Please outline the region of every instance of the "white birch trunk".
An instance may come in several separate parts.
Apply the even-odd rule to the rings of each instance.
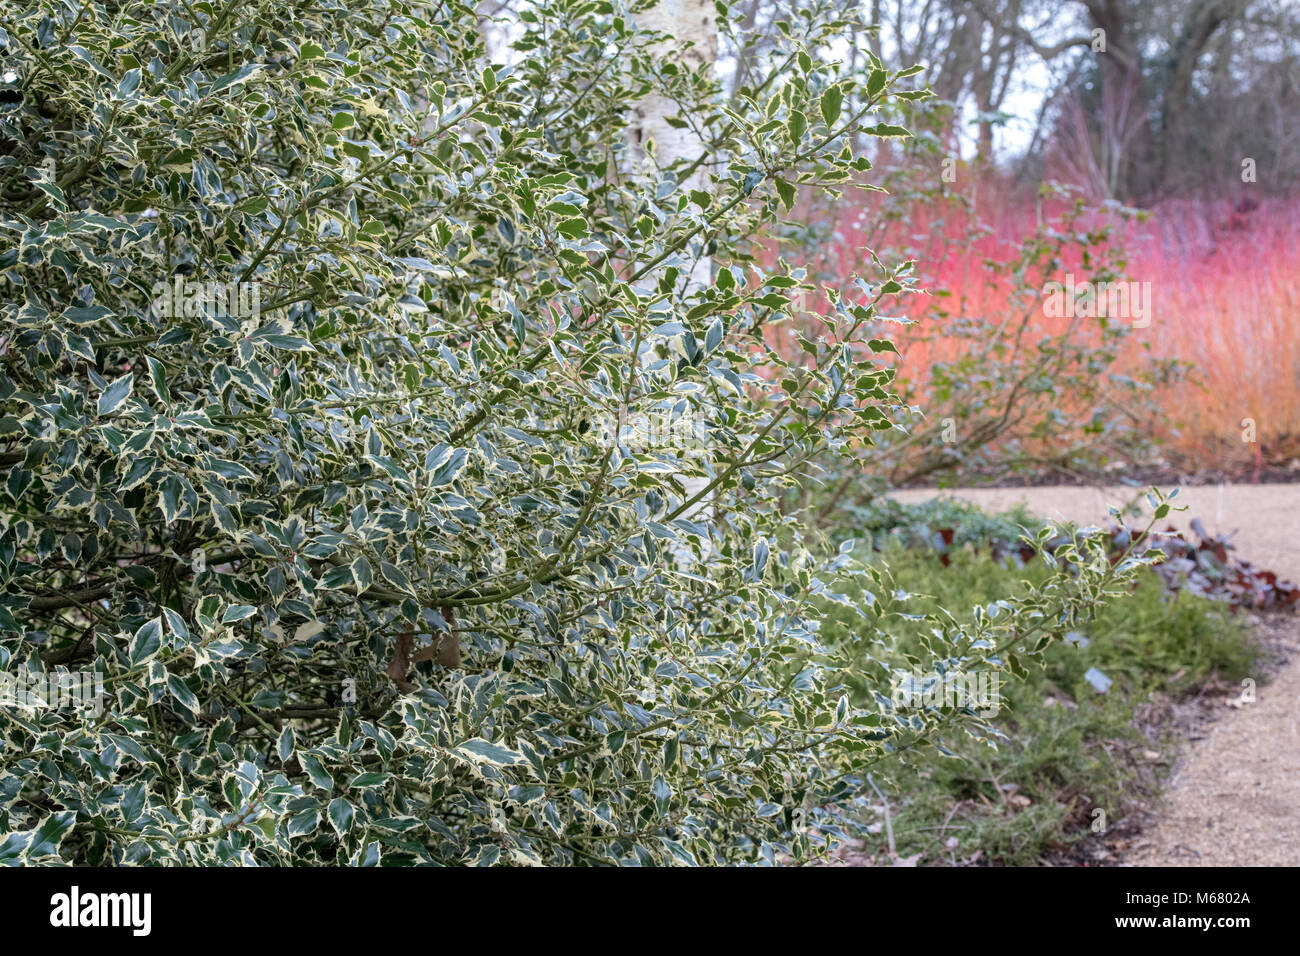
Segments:
[[[661,0],[654,8],[639,16],[638,23],[641,27],[666,33],[674,39],[657,45],[656,51],[672,57],[681,66],[693,69],[716,63],[718,42],[714,0]],[[652,94],[638,104],[635,120],[630,129],[633,161],[644,168],[667,168],[677,161],[694,162],[706,148],[696,129],[689,126],[677,129],[666,121],[681,112],[678,104],[666,95]],[[687,292],[708,286],[712,281],[712,257],[690,250],[694,258],[684,284]],[[707,190],[708,183],[707,162],[677,186],[679,190]],[[702,477],[683,477],[687,500],[707,487],[709,479]],[[702,502],[683,516],[695,520],[709,520],[712,509]],[[693,557],[683,545],[673,549],[678,563],[686,567],[694,563]],[[653,159],[646,153],[645,146],[648,140],[653,141]]]
[[[673,57],[678,64],[692,69],[716,63],[717,45],[716,9],[712,0],[663,0],[638,18],[638,24],[644,28],[665,32],[673,37],[675,42],[659,44],[656,51]],[[675,128],[666,121],[681,110],[671,98],[658,94],[652,94],[639,103],[631,130],[634,161],[642,164],[650,162],[644,151],[646,140],[654,140],[655,163],[663,169],[678,160],[694,161],[706,147],[693,127]],[[689,275],[688,288],[704,286],[711,282],[711,259],[700,255]],[[678,188],[703,190],[709,181],[703,164]]]

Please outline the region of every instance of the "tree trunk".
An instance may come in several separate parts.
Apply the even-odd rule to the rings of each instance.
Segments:
[[[674,40],[658,44],[654,52],[670,58],[680,67],[693,70],[716,63],[718,43],[715,5],[713,0],[663,0],[637,18],[638,26],[669,34]],[[655,92],[640,102],[630,132],[634,163],[665,170],[680,160],[691,163],[703,153],[706,146],[693,124],[678,129],[667,122],[669,118],[680,114],[681,109],[671,98]],[[685,294],[712,283],[712,260],[701,250],[695,257],[682,286]],[[707,190],[708,176],[705,162],[677,186],[679,190]],[[700,477],[681,478],[687,500],[707,488],[708,480]],[[702,503],[683,516],[696,520],[711,517],[711,509]],[[674,549],[679,565],[694,563],[684,546]],[[653,141],[653,158],[646,151],[648,141]]]
[[[679,66],[694,69],[715,63],[717,56],[716,8],[712,0],[664,0],[637,18],[639,26],[670,34],[675,42],[658,44],[655,51],[673,59]],[[637,163],[649,162],[645,147],[648,140],[654,143],[654,165],[665,170],[678,160],[694,161],[706,147],[692,127],[675,128],[666,121],[681,112],[679,106],[669,97],[656,93],[642,100],[636,110],[636,118],[630,130],[634,159]],[[701,255],[690,273],[688,289],[709,284],[711,278],[711,260]],[[679,188],[704,189],[707,184],[707,173],[701,165]]]

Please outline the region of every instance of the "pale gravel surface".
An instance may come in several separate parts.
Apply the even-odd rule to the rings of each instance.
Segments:
[[[1171,780],[1163,811],[1122,862],[1131,865],[1300,865],[1300,658],[1294,658],[1267,684],[1257,686],[1255,701],[1227,711],[1227,717],[1209,726],[1205,737],[1188,746]],[[1193,518],[1200,518],[1209,532],[1231,532],[1238,556],[1295,581],[1300,579],[1300,484],[1207,486],[1184,489],[1174,503],[1192,506],[1170,516],[1171,523],[1182,528]],[[1059,487],[903,491],[893,495],[902,501],[918,501],[945,494],[966,499],[995,512],[1024,502],[1030,511],[1047,518],[1058,517],[1084,524],[1106,524],[1109,505],[1121,506],[1135,495],[1134,489],[1104,489]],[[1300,618],[1293,616],[1285,622],[1294,636],[1300,628]]]

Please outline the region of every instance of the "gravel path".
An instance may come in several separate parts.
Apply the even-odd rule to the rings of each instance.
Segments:
[[[1209,728],[1206,736],[1188,747],[1171,780],[1162,814],[1123,861],[1130,865],[1300,865],[1300,659],[1293,659],[1269,684],[1257,686],[1255,702],[1245,704]],[[1184,529],[1192,518],[1200,518],[1209,532],[1230,532],[1240,557],[1295,581],[1300,579],[1300,484],[1208,486],[1184,489],[1173,504],[1191,505],[1188,511],[1171,514],[1171,524]],[[903,501],[919,501],[941,494],[964,498],[995,512],[1023,502],[1033,513],[1085,523],[1105,524],[1108,505],[1122,505],[1134,496],[1134,489],[1059,487],[898,492],[894,496]],[[1300,629],[1300,617],[1282,621],[1295,636]]]

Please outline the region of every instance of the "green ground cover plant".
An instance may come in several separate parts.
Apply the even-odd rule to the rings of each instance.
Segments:
[[[1003,703],[986,736],[961,735],[943,738],[950,756],[933,747],[903,754],[880,765],[873,777],[890,803],[897,855],[939,863],[975,860],[985,863],[1026,865],[1093,833],[1098,809],[1113,823],[1146,797],[1147,752],[1168,742],[1147,740],[1134,722],[1139,708],[1156,696],[1188,695],[1215,678],[1231,684],[1252,673],[1257,654],[1244,623],[1227,602],[1169,590],[1156,572],[1146,568],[1135,578],[1131,592],[1100,611],[1095,620],[1048,650],[1024,681],[1000,684]],[[908,671],[911,657],[924,654],[933,616],[946,608],[981,608],[1037,587],[1052,571],[1036,555],[1025,561],[1013,550],[993,558],[987,540],[1041,525],[1023,512],[991,516],[963,503],[942,500],[915,507],[885,500],[869,516],[880,551],[859,550],[859,557],[887,570],[890,586],[881,590],[879,623],[869,629],[841,609],[832,609],[822,635],[830,646],[858,648],[856,695],[865,702],[882,686],[881,661]],[[862,802],[878,809],[859,816],[881,830],[880,800],[868,797]],[[934,543],[932,528],[952,528],[955,541]],[[1103,692],[1086,676],[1094,670],[1110,682]],[[876,848],[885,844],[883,831],[869,839]]]

